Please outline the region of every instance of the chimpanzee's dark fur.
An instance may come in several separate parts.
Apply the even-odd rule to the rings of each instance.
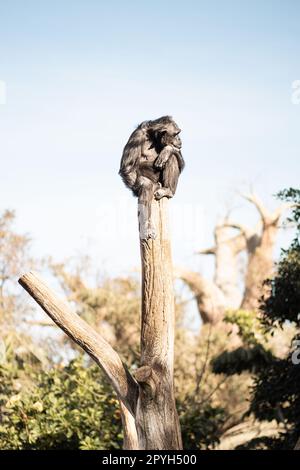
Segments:
[[[181,130],[170,116],[164,116],[158,119],[141,123],[131,135],[123,151],[119,173],[121,176],[126,186],[132,190],[133,194],[139,198],[139,205],[146,219],[144,223],[146,227],[146,234],[145,238],[155,238],[154,230],[151,226],[151,203],[154,196],[156,200],[165,197],[171,198],[175,193],[177,186],[179,176],[184,167],[184,161],[181,152],[181,140],[179,136]]]
[[[181,141],[179,135],[180,129],[170,116],[165,116],[153,121],[146,121],[139,125],[130,137],[123,151],[119,173],[127,187],[130,188],[135,196],[140,197],[145,189],[150,200],[154,196],[158,199],[165,196],[172,197],[176,190],[179,175],[183,169],[184,163],[180,150],[181,146]]]
[[[139,198],[139,203],[147,212],[149,219],[150,217],[151,204],[153,197],[160,199],[164,197],[172,198],[175,193],[177,186],[179,176],[184,167],[184,161],[181,152],[181,140],[179,136],[181,130],[170,116],[164,116],[158,119],[141,123],[131,135],[123,151],[119,173],[121,176],[126,186],[132,190],[133,194]],[[146,238],[153,238],[150,232]]]

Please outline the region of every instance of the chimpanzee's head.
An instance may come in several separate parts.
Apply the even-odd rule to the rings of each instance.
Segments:
[[[148,121],[148,133],[150,137],[153,141],[154,146],[160,150],[167,145],[173,145],[180,150],[181,146],[181,140],[179,136],[181,130],[174,120],[169,116],[164,116],[153,121]]]

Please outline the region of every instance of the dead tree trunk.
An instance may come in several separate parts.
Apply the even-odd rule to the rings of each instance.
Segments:
[[[273,258],[273,253],[279,226],[280,218],[285,211],[291,208],[294,204],[284,204],[279,207],[273,212],[269,212],[255,194],[244,195],[244,198],[254,205],[260,216],[260,230],[256,229],[252,230],[240,224],[231,224],[232,228],[237,228],[245,238],[248,258],[245,280],[245,286],[243,298],[241,305],[241,309],[252,310],[258,310],[261,298],[266,292],[266,288],[264,285],[264,281],[272,276],[274,267]]]
[[[140,386],[136,416],[137,429],[140,445],[146,449],[182,449],[180,428],[175,403],[173,384],[174,332],[175,312],[173,285],[173,276],[167,208],[169,201],[165,198],[158,202],[153,200],[151,210],[151,226],[155,228],[157,236],[155,240],[141,238],[140,243],[142,270],[142,307],[141,330],[141,368],[135,373],[135,377]]]
[[[245,248],[245,242],[241,236],[232,237],[230,230],[223,224],[221,224],[216,227],[215,232],[216,251],[215,260],[215,275],[214,279],[216,284],[224,294],[226,301],[226,308],[231,309],[236,309],[240,305],[241,299],[241,295],[238,283],[238,256]]]
[[[167,223],[167,199],[153,201],[151,219],[157,231],[157,239],[141,240],[142,276],[141,366],[133,377],[121,360],[119,355],[103,337],[97,333],[64,302],[33,272],[20,277],[19,282],[23,287],[61,329],[95,360],[106,375],[119,399],[124,433],[124,449],[169,450],[182,448],[179,422],[175,405],[173,382],[174,328],[174,311],[173,279],[170,244]]]
[[[227,309],[259,310],[260,298],[267,293],[264,281],[272,276],[274,267],[273,258],[273,252],[281,216],[287,210],[293,207],[293,203],[284,204],[272,212],[268,211],[254,193],[243,197],[254,205],[260,216],[260,222],[254,227],[248,227],[238,223],[230,222],[226,219],[223,223],[216,226],[214,231],[215,239],[215,246],[200,251],[199,254],[215,255],[215,272],[213,282],[204,278],[199,274],[183,268],[176,268],[174,275],[184,281],[194,293],[200,315],[204,323],[217,323],[223,320],[224,315]],[[237,257],[240,252],[245,250],[248,258],[244,280],[244,291],[242,296],[238,285],[238,274]],[[237,229],[240,233],[235,236],[230,236],[232,229]]]
[[[181,267],[177,267],[174,272],[174,276],[184,281],[194,294],[199,312],[203,323],[207,323],[216,324],[223,320],[226,309],[234,309],[238,308],[241,302],[241,294],[238,285],[238,273],[237,258],[240,252],[245,249],[246,243],[243,235],[232,236],[230,228],[225,222],[216,226],[214,233],[215,239],[215,246],[204,250],[199,251],[199,254],[211,255],[215,255],[215,272],[213,281],[208,280],[199,274]]]
[[[243,235],[232,236],[231,229],[227,226],[226,222],[217,225],[214,230],[215,246],[209,249],[200,251],[199,254],[213,254],[215,257],[215,266],[214,283],[223,293],[225,297],[225,304],[227,309],[235,309],[239,307],[241,300],[241,294],[238,285],[238,268],[237,261],[239,253],[245,249],[246,245]]]

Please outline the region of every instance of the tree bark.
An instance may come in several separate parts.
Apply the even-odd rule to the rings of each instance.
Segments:
[[[200,274],[177,266],[174,271],[174,276],[182,280],[190,289],[194,293],[199,313],[204,324],[208,323],[212,324],[216,324],[221,321],[222,321],[225,313],[226,303],[224,294],[221,290],[215,283],[204,278]]]
[[[144,449],[169,450],[182,448],[180,427],[175,403],[173,378],[175,310],[173,286],[173,276],[167,207],[169,201],[165,198],[159,201],[153,200],[151,210],[151,224],[156,230],[156,239],[140,239],[140,244],[142,271],[142,306],[141,329],[141,367],[135,372],[135,378],[140,386],[136,415],[136,422],[140,448]]]
[[[139,445],[136,426],[135,422],[135,418],[130,412],[124,404],[119,399],[121,415],[123,431],[123,450],[135,450],[139,449]]]

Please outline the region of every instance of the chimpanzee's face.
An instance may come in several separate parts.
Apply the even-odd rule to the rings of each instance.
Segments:
[[[172,145],[178,149],[182,148],[181,147],[181,140],[179,136],[181,130],[178,126],[171,118],[166,122],[160,123],[155,126],[155,128],[150,128],[148,136],[153,145],[156,149],[159,154],[164,146],[168,145]]]
[[[180,131],[182,130],[177,126],[175,122],[173,123],[169,123],[165,129],[161,136],[161,142],[162,146],[168,145],[172,145],[177,148],[180,149],[182,144],[181,145],[181,140],[179,136]]]
[[[182,145],[181,138],[180,139],[179,134],[178,134],[174,136],[173,139],[173,146],[179,149],[181,149]]]

